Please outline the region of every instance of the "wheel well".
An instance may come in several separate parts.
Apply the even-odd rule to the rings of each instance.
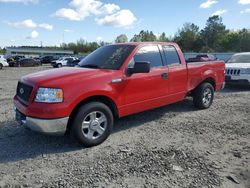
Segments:
[[[202,84],[205,83],[209,83],[213,86],[214,90],[216,90],[216,86],[215,81],[214,79],[210,77],[211,78],[208,78],[204,80],[195,88],[187,95],[189,96],[193,96],[196,89],[197,88]]]
[[[75,115],[76,115],[77,110],[83,105],[90,102],[99,102],[103,103],[109,107],[112,112],[112,113],[114,117],[114,118],[118,118],[119,116],[117,107],[113,100],[108,97],[104,96],[93,96],[88,98],[87,98],[80,102],[74,109],[71,113],[69,119],[67,127],[67,132],[69,132],[70,126],[71,125]]]
[[[210,78],[205,79],[200,85],[204,83],[210,83],[213,87],[215,91],[216,87],[215,80],[214,79],[210,77]]]

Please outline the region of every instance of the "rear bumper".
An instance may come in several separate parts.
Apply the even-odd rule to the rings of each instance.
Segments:
[[[66,131],[69,118],[69,117],[60,118],[56,119],[44,119],[34,118],[26,116],[20,112],[15,108],[14,108],[16,115],[16,121],[20,124],[25,126],[36,132],[38,132],[51,135],[64,135]]]

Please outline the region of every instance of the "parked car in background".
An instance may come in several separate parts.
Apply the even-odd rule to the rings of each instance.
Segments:
[[[9,66],[12,67],[26,67],[33,66],[37,66],[41,65],[41,61],[36,59],[29,58],[26,58],[16,61],[9,62]]]
[[[41,63],[44,64],[51,64],[53,60],[54,61],[59,59],[58,58],[54,56],[45,56],[41,58]]]
[[[194,106],[201,109],[207,109],[213,104],[214,92],[224,88],[225,74],[225,65],[224,61],[213,61],[187,64],[181,51],[178,45],[174,43],[141,43],[128,43],[108,45],[100,48],[93,52],[81,61],[77,67],[68,67],[61,69],[44,71],[25,76],[18,83],[14,100],[14,104],[16,111],[16,120],[20,123],[35,131],[50,134],[63,134],[68,131],[82,144],[89,147],[97,145],[101,143],[108,137],[112,130],[115,118],[122,117],[174,103],[182,100],[189,96],[193,97]]]
[[[234,84],[232,83],[241,84],[250,84],[250,52],[245,52],[247,53],[239,53],[235,54],[227,61],[226,66],[226,82],[229,84]]]
[[[80,61],[81,60],[78,59],[74,60],[68,60],[66,67],[67,66],[72,67],[77,66]]]
[[[6,59],[5,59],[3,55],[0,55],[0,69],[2,69],[4,67],[6,67],[10,65],[8,64]]]
[[[78,59],[79,58],[71,57],[62,57],[57,60],[55,61],[52,61],[51,65],[55,68],[57,68],[55,67],[59,68],[63,66],[67,66],[68,61],[69,62],[73,62],[73,61]]]
[[[41,62],[41,58],[39,57],[34,57],[33,59]]]
[[[193,58],[190,58],[186,61],[189,62],[199,62],[210,61],[214,61],[218,59],[213,55],[211,54],[199,54],[201,55],[197,55],[197,56]]]
[[[8,63],[14,61],[18,61],[25,58],[25,56],[21,56],[17,55],[16,56],[12,56],[8,58],[7,57],[7,61]]]

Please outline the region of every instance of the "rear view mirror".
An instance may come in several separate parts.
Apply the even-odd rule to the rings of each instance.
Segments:
[[[127,68],[127,72],[128,74],[143,73],[149,73],[150,71],[150,63],[148,62],[135,62],[133,67],[129,67]]]

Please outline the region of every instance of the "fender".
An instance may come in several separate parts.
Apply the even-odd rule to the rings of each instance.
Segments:
[[[75,108],[81,103],[85,100],[89,98],[91,98],[97,96],[102,96],[110,99],[116,106],[118,111],[118,115],[120,114],[119,111],[119,103],[117,99],[117,94],[116,94],[112,92],[103,90],[98,90],[100,91],[92,91],[85,93],[74,100],[71,104],[69,108],[70,108],[70,113],[72,113]]]

